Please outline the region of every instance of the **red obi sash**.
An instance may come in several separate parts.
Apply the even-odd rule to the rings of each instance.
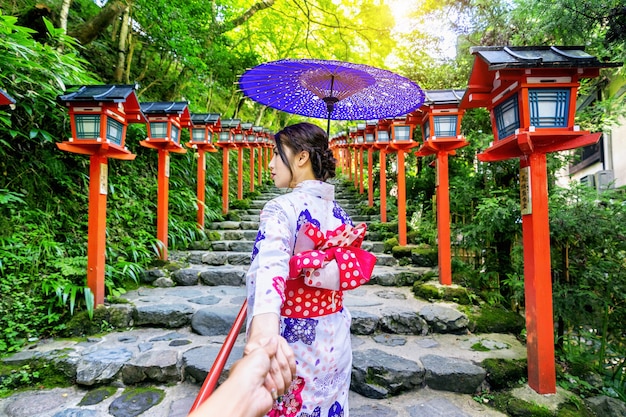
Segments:
[[[285,282],[285,294],[286,300],[281,309],[281,315],[295,318],[318,317],[339,311],[342,307],[343,290],[353,289],[369,281],[377,258],[370,253],[360,248],[366,232],[366,225],[362,223],[354,227],[345,224],[332,231],[328,231],[326,236],[315,226],[309,223],[303,226],[298,237],[297,247],[313,248],[309,250],[303,250],[290,259],[289,279]]]

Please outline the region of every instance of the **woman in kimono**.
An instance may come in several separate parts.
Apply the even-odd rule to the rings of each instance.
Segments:
[[[348,396],[350,385],[352,357],[350,335],[351,315],[342,304],[342,290],[351,289],[368,281],[375,262],[373,255],[358,249],[365,233],[365,224],[354,228],[350,218],[335,200],[334,185],[324,182],[335,175],[336,162],[328,145],[328,137],[322,128],[309,123],[301,123],[284,128],[275,135],[274,155],[269,165],[272,179],[278,188],[292,188],[291,192],[275,198],[267,203],[261,212],[259,229],[252,255],[252,262],[246,277],[248,298],[247,341],[245,352],[252,351],[273,335],[279,335],[279,347],[270,371],[271,377],[280,382],[281,375],[279,369],[288,369],[285,364],[295,355],[296,374],[286,392],[276,392],[276,401],[267,416],[306,417],[348,417]]]

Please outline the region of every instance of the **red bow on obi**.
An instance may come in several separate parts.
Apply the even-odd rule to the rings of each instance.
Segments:
[[[360,248],[366,232],[366,224],[362,223],[354,227],[345,224],[332,231],[328,231],[326,236],[314,225],[307,223],[299,231],[296,241],[295,249],[298,253],[291,258],[289,264],[290,268],[289,275],[290,280],[303,276],[305,285],[312,287],[335,290],[348,290],[353,289],[369,281],[377,258],[370,253]]]

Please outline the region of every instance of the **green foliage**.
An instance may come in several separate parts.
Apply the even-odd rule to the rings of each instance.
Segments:
[[[250,206],[251,203],[249,199],[244,199],[240,200],[234,200],[229,203],[229,207],[230,209],[239,210],[247,210],[251,207]]]

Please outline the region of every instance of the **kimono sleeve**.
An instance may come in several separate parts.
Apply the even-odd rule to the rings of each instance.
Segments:
[[[255,315],[266,313],[274,313],[280,316],[281,306],[285,299],[284,291],[285,287],[285,282],[289,274],[289,260],[292,252],[293,238],[288,215],[282,205],[272,199],[265,206],[260,215],[260,223],[253,253],[253,259],[246,276],[249,309],[248,314],[248,324]]]

